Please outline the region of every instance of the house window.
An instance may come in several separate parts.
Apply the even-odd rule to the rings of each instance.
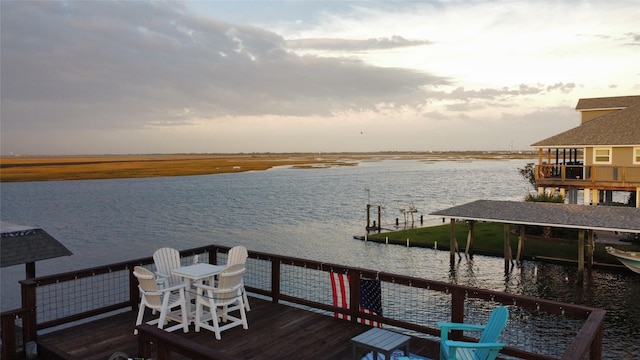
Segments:
[[[635,147],[633,150],[633,164],[640,164],[640,147]]]
[[[610,164],[611,162],[611,148],[594,148],[594,163],[596,163],[605,164],[603,163]]]

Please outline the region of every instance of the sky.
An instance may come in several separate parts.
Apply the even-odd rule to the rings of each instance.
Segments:
[[[531,150],[531,144],[579,125],[579,113],[574,110],[579,98],[640,95],[640,5],[637,0],[567,1],[551,0],[529,1],[389,1],[87,1],[24,1],[0,0],[0,155],[55,155],[207,153]]]

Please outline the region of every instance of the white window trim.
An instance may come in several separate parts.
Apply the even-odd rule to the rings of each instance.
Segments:
[[[636,165],[640,164],[640,147],[634,147],[633,150],[633,155],[632,153],[633,158],[632,161],[634,165]]]
[[[607,147],[601,147],[597,148],[593,148],[593,163],[596,164],[612,164],[612,160],[613,152],[611,147],[605,148]],[[607,150],[609,154],[609,156],[608,161],[597,161],[597,151],[600,150]]]

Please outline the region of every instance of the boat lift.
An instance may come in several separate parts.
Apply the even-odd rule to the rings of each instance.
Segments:
[[[403,215],[404,217],[405,225],[408,221],[408,217],[410,213],[411,218],[411,222],[413,225],[414,221],[414,214],[418,211],[416,207],[413,203],[411,203],[407,205],[408,206],[398,208]]]

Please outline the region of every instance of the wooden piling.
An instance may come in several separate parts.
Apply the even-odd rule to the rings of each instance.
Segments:
[[[505,269],[505,273],[508,273],[510,270],[510,266],[512,262],[512,256],[510,244],[510,225],[508,224],[504,224],[503,229],[504,229],[503,234],[504,232],[504,253]]]
[[[475,221],[473,220],[468,221],[469,226],[469,230],[468,234],[466,247],[465,252],[466,255],[469,255],[470,251],[471,251],[473,246]]]
[[[450,264],[453,265],[455,264],[455,253],[456,245],[455,224],[455,219],[451,217],[450,222]]]
[[[518,244],[516,261],[519,263],[522,262],[524,248],[525,230],[525,226],[523,225],[519,225],[519,231]]]
[[[581,272],[584,270],[585,254],[585,231],[584,229],[580,229],[578,235],[578,271]]]

